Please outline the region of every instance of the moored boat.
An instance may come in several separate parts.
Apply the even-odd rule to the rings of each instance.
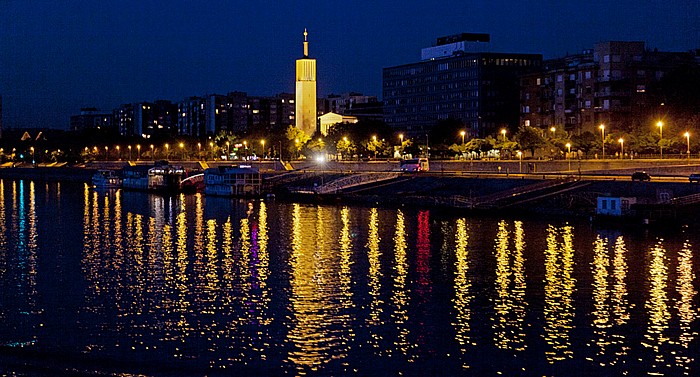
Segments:
[[[122,179],[112,170],[101,170],[96,171],[92,177],[92,181],[93,187],[98,188],[117,188],[121,187]]]

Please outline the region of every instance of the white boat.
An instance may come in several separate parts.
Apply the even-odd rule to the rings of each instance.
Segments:
[[[205,186],[204,191],[206,195],[221,196],[257,196],[261,194],[262,182],[261,175],[258,169],[255,169],[247,165],[222,166],[214,168],[209,168],[204,171],[204,182]]]
[[[112,170],[98,170],[92,177],[92,183],[95,188],[117,188],[121,187],[122,179]]]

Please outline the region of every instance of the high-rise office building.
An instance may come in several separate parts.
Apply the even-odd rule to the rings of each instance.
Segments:
[[[296,84],[295,123],[296,127],[300,129],[310,137],[317,131],[317,119],[316,70],[316,59],[309,58],[308,43],[308,34],[305,28],[304,33],[304,54],[303,58],[296,60]]]
[[[113,126],[113,113],[102,111],[96,108],[81,108],[80,115],[74,115],[70,117],[70,130],[76,131],[89,129],[110,130]]]
[[[457,120],[463,123],[468,134],[473,137],[483,137],[496,134],[502,128],[516,129],[519,122],[519,76],[539,68],[543,57],[538,54],[502,53],[488,52],[490,39],[488,34],[462,34],[438,38],[437,45],[422,50],[422,61],[383,69],[384,120],[391,128],[411,136],[421,136],[427,133],[440,121],[450,119]]]

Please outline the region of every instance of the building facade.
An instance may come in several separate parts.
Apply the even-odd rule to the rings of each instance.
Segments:
[[[520,104],[519,77],[523,74],[540,69],[542,56],[538,54],[479,52],[474,50],[486,48],[484,34],[462,34],[438,39],[438,45],[424,50],[422,55],[428,60],[383,69],[384,120],[392,128],[413,137],[428,133],[441,120],[454,119],[463,122],[470,137],[482,137],[495,134],[502,128],[515,129],[519,122]]]
[[[667,73],[683,65],[697,65],[696,56],[689,52],[662,52],[646,50],[643,42],[608,41],[596,44],[593,49],[585,50],[580,54],[544,61],[541,71],[521,76],[521,105],[520,124],[548,129],[552,127],[564,129],[571,134],[580,134],[587,131],[597,134],[601,124],[613,129],[630,131],[641,125],[648,124],[662,113],[662,98],[658,98],[652,90]]]
[[[77,131],[91,129],[109,130],[113,128],[113,120],[114,116],[112,112],[101,111],[96,108],[81,108],[80,115],[75,115],[70,117],[70,130]]]
[[[301,130],[309,136],[311,136],[317,131],[317,106],[316,83],[316,59],[309,58],[308,47],[307,32],[305,28],[304,35],[304,56],[296,61],[296,89],[295,98],[296,102],[295,109],[295,126]]]
[[[338,95],[336,94],[331,94],[326,97],[324,103],[323,114],[331,112],[338,114],[344,115],[349,112],[358,107],[366,106],[369,104],[375,104],[379,101],[376,96],[367,96],[360,93],[351,92]]]

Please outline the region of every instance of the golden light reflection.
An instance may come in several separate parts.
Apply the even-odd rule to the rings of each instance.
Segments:
[[[550,349],[546,350],[545,354],[549,363],[565,360],[574,357],[570,338],[573,327],[574,312],[573,295],[575,288],[575,281],[572,276],[574,264],[573,229],[570,225],[559,228],[549,225],[547,231],[547,248],[545,252],[545,287],[544,310],[545,324],[544,333],[545,339]],[[558,240],[561,235],[561,241]]]
[[[376,352],[380,352],[379,348],[382,335],[377,329],[381,324],[381,315],[382,311],[381,307],[383,303],[380,296],[381,284],[381,262],[380,260],[381,254],[379,246],[381,240],[379,235],[378,212],[376,208],[372,208],[370,212],[367,249],[367,255],[369,263],[369,271],[368,278],[369,294],[371,297],[368,322],[371,337],[370,343],[374,348]]]
[[[395,349],[404,356],[409,356],[409,351],[412,347],[409,338],[410,331],[407,325],[408,319],[408,310],[409,298],[406,286],[406,282],[408,271],[408,266],[406,252],[407,247],[405,223],[405,216],[401,210],[397,210],[397,216],[394,239],[395,247],[395,264],[394,269],[395,273],[393,289],[393,293],[391,299],[394,310],[391,314],[391,318],[396,327],[397,337],[394,343]]]
[[[609,329],[612,325],[610,316],[608,280],[608,268],[610,263],[608,253],[608,239],[597,235],[594,245],[594,253],[591,267],[593,275],[593,290],[594,310],[592,313],[593,318],[594,338],[593,343],[598,347],[595,351],[595,355],[601,365],[607,365],[609,361],[605,358],[611,342]]]
[[[611,295],[612,317],[612,324],[614,328],[611,332],[611,347],[614,353],[614,359],[610,362],[613,365],[621,362],[624,363],[629,351],[629,346],[625,327],[628,323],[630,318],[630,305],[627,296],[628,295],[626,282],[628,269],[627,260],[628,250],[623,236],[618,236],[615,242],[614,248],[613,265],[613,283]]]
[[[524,232],[520,220],[514,223],[513,239],[514,247],[511,253],[509,249],[509,232],[505,221],[499,221],[495,244],[496,270],[495,290],[497,296],[494,303],[494,313],[493,324],[495,345],[499,348],[517,351],[523,351],[526,347],[524,329],[524,318],[526,313],[524,297],[526,286],[524,275]]]
[[[459,344],[462,355],[467,354],[468,350],[468,346],[472,346],[476,345],[476,341],[472,339],[471,330],[471,318],[472,314],[471,303],[474,298],[471,289],[472,284],[469,278],[470,263],[468,245],[469,236],[465,218],[459,218],[456,223],[455,252],[456,261],[455,280],[454,286],[455,292],[455,297],[453,300],[456,312],[455,321],[454,325],[456,330],[455,339]],[[469,368],[469,365],[463,363],[463,368]]]
[[[649,373],[660,373],[659,370],[665,369],[666,361],[662,350],[669,341],[668,333],[666,334],[668,327],[668,322],[671,316],[668,306],[668,299],[666,291],[668,276],[668,270],[666,256],[666,251],[663,244],[663,240],[659,240],[656,245],[651,248],[649,252],[650,256],[648,280],[649,280],[649,296],[645,304],[645,308],[647,311],[647,329],[641,344],[651,350],[654,356]]]
[[[698,311],[694,301],[695,296],[697,292],[694,287],[695,274],[693,268],[693,257],[692,246],[687,240],[683,245],[682,249],[679,253],[677,271],[677,284],[676,288],[679,298],[675,305],[678,312],[680,332],[677,343],[680,350],[675,355],[675,365],[683,370],[685,375],[691,375],[691,365],[695,359],[693,356],[695,353],[691,351],[690,345],[697,335],[697,332],[693,331],[692,324],[698,317]]]
[[[348,312],[355,307],[352,300],[353,297],[352,284],[352,276],[351,269],[352,263],[353,246],[350,227],[351,226],[350,217],[350,212],[347,207],[343,207],[340,211],[342,227],[340,233],[339,245],[340,251],[340,276],[339,276],[341,300],[341,306]],[[348,326],[347,343],[356,336],[352,326]]]
[[[331,213],[323,207],[317,207],[313,211],[306,207],[303,212],[300,205],[294,204],[292,211],[292,252],[290,258],[291,275],[290,280],[291,291],[289,296],[291,317],[289,333],[285,341],[292,343],[287,357],[296,368],[297,374],[304,374],[317,371],[332,360],[345,358],[347,354],[348,341],[349,316],[341,310],[341,303],[344,299],[341,290],[338,266],[340,263],[338,253],[332,252],[331,245],[337,245],[337,240],[330,231],[334,229]]]

